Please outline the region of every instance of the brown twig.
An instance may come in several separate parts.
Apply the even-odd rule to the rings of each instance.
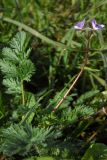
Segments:
[[[56,111],[66,98],[70,92],[74,87],[78,81],[84,70],[84,68],[87,63],[88,58],[89,46],[89,41],[88,41],[85,53],[85,59],[83,63],[80,71],[77,75],[77,76],[74,81],[69,88],[62,98],[58,103],[55,108],[54,108],[52,112],[54,113]]]
[[[52,112],[55,112],[63,102],[73,88],[82,74],[85,66],[84,64],[77,76],[75,80],[74,81],[65,94],[56,106]]]

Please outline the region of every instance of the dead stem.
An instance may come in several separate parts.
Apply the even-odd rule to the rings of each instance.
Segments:
[[[70,92],[74,87],[77,83],[84,70],[84,68],[87,63],[88,57],[89,47],[89,43],[88,41],[85,53],[85,58],[80,71],[77,75],[77,76],[74,81],[69,88],[62,98],[58,103],[55,108],[54,108],[52,112],[54,113],[56,111],[66,98]]]

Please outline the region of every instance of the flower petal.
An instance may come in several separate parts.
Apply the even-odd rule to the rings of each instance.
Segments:
[[[85,18],[84,20],[77,23],[74,27],[76,29],[81,29],[79,30],[83,29],[85,22]]]
[[[102,24],[97,24],[96,27],[97,30],[100,30],[104,28],[104,25]]]
[[[104,28],[104,25],[102,24],[97,24],[95,19],[93,19],[92,22],[91,20],[92,26],[94,30],[100,30]]]
[[[91,21],[93,29],[96,29],[96,20],[94,19]]]

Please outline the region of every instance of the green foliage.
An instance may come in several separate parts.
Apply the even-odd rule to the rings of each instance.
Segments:
[[[7,89],[6,93],[11,94],[20,94],[21,93],[21,89],[20,85],[21,85],[18,79],[8,78],[3,80],[3,84],[7,87]]]
[[[74,106],[76,107],[73,109],[68,109],[67,111],[63,111],[63,116],[62,121],[64,121],[66,125],[67,124],[72,124],[76,122],[76,120],[77,122],[79,118],[83,118],[91,115],[95,112],[94,111],[91,107],[87,106],[82,106],[84,105],[80,106],[82,105],[78,106]]]
[[[3,118],[5,113],[4,104],[3,100],[2,93],[0,93],[0,119],[2,119]]]
[[[14,38],[10,41],[9,46],[10,44],[10,48],[4,48],[2,53],[3,57],[0,61],[0,64],[1,70],[4,75],[3,84],[7,87],[7,91],[6,92],[10,94],[21,94],[23,81],[26,80],[26,81],[30,81],[30,79],[35,70],[33,63],[29,59],[30,49],[27,49],[28,38],[26,37],[26,33],[22,31],[22,32],[17,33]]]
[[[82,104],[88,100],[90,99],[88,98],[91,98],[95,96],[95,95],[99,93],[99,90],[92,90],[94,91],[90,91],[83,94],[78,98],[76,103],[77,105]]]
[[[44,157],[33,157],[25,159],[23,160],[56,160],[53,158],[48,156],[46,157],[42,156]]]
[[[17,0],[13,1],[5,0],[0,0],[0,48],[1,52],[0,59],[0,64],[1,74],[0,78],[1,82],[0,87],[0,141],[0,159],[5,159],[14,160],[18,159],[35,160],[81,160],[79,159],[86,160],[107,159],[107,145],[106,113],[107,107],[107,58],[106,54],[107,50],[107,35],[106,30],[107,20],[107,0],[90,0],[86,1],[72,0],[50,0],[30,0]],[[60,106],[54,113],[52,111],[63,97],[75,79],[81,68],[84,61],[87,40],[85,36],[85,30],[74,31],[73,25],[85,18],[91,28],[91,20],[95,18],[97,22],[105,25],[105,29],[103,31],[95,31],[91,32],[88,60],[83,72],[79,80]],[[29,33],[29,37],[23,30]],[[19,33],[15,34],[19,29]]]
[[[94,143],[96,144],[92,144],[87,150],[85,154],[81,160],[106,160],[107,158],[107,146],[103,144],[99,143]]]
[[[39,158],[38,156],[37,160],[54,160],[54,158],[50,157],[41,157]]]
[[[47,147],[47,142],[50,141],[55,138],[60,136],[60,133],[53,131],[52,132],[52,128],[46,128],[48,129],[42,128],[34,128],[30,125],[27,124],[23,126],[21,125],[12,125],[8,128],[4,130],[3,131],[3,142],[0,148],[0,151],[4,153],[3,154],[11,156],[15,154],[24,155],[25,155],[32,151],[32,148],[35,152],[35,154],[39,154],[41,149],[41,147]]]

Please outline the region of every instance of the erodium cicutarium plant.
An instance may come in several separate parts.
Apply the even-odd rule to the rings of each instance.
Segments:
[[[91,38],[94,32],[96,32],[96,31],[104,29],[105,25],[104,27],[104,24],[98,24],[95,19],[91,20],[89,25],[89,23],[86,23],[88,22],[84,19],[81,21],[76,23],[73,27],[73,29],[77,30],[78,31],[84,31],[85,35],[84,33],[85,39],[85,55],[83,64],[81,65],[81,69],[79,73],[77,75],[75,79],[72,84],[71,84],[69,88],[62,98],[55,107],[53,111],[54,112],[56,111],[66,98],[70,92],[74,87],[78,81],[82,74],[84,70],[85,65],[86,66],[88,58],[88,56],[90,49],[90,44]]]

